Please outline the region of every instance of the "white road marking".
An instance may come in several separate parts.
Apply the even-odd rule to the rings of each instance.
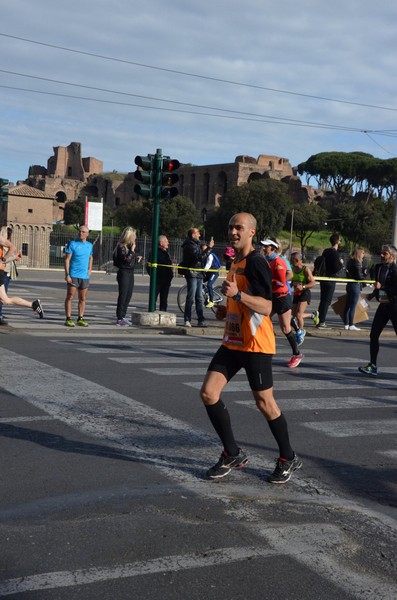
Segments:
[[[224,548],[212,550],[202,553],[174,556],[166,556],[144,562],[140,561],[107,567],[96,567],[71,571],[62,571],[45,573],[7,580],[0,584],[0,598],[13,594],[50,589],[56,589],[91,584],[103,581],[169,572],[176,572],[210,567],[260,558],[266,558],[278,554],[275,550],[267,548],[242,548]]]
[[[107,567],[95,567],[70,571],[63,571],[44,573],[6,580],[0,584],[0,596],[5,597],[13,594],[94,584],[99,582],[139,576],[148,576],[158,573],[175,572],[198,569],[256,559],[261,559],[278,556],[295,556],[312,571],[318,573],[343,591],[362,600],[389,600],[395,597],[396,588],[394,584],[385,582],[380,579],[362,572],[356,572],[340,559],[344,552],[351,553],[351,541],[344,532],[332,525],[302,524],[298,526],[285,525],[271,526],[259,526],[249,522],[245,525],[256,535],[262,536],[271,548],[224,548],[206,551],[205,555],[199,554],[192,554],[162,557],[146,561],[140,561]]]
[[[397,434],[397,419],[392,420],[359,420],[337,421],[332,421],[313,423],[302,423],[302,426],[314,430],[330,437],[342,438],[343,437],[369,436],[376,435],[392,435]]]
[[[377,451],[377,454],[383,455],[394,460],[397,460],[397,450],[386,450],[384,451]]]
[[[339,379],[304,379],[299,377],[294,380],[283,381],[277,380],[274,381],[275,392],[284,391],[320,390],[353,389],[381,388],[388,389],[395,389],[396,385],[396,380],[375,380],[365,379],[361,380]],[[247,381],[238,381],[232,380],[227,384],[222,393],[229,393],[233,392],[242,393],[251,391]],[[202,381],[198,382],[182,382],[185,385],[199,390],[202,385]],[[323,372],[323,377],[326,375]]]
[[[183,368],[184,367],[178,368],[157,367],[153,369],[144,368],[144,370],[160,376],[170,376],[193,375],[205,375],[207,369],[201,368],[196,369],[191,367]],[[337,381],[342,382],[341,376],[352,372],[351,368],[343,368],[331,370],[332,369],[311,369],[309,367],[296,372],[299,376],[316,375],[326,376],[329,378],[337,378]],[[284,367],[281,365],[275,365],[273,369],[274,373],[279,373],[286,372]],[[316,388],[317,386],[317,380],[314,384],[312,380],[309,382],[311,387]],[[291,387],[296,387],[297,385],[296,380],[291,380]],[[299,387],[303,387],[301,385],[302,380],[299,377]],[[240,373],[245,375],[245,371],[241,369]],[[292,374],[289,370],[287,374]],[[361,378],[358,378],[360,381],[361,386]],[[340,362],[344,361],[340,358]],[[343,387],[346,385],[344,382]]]
[[[134,348],[116,348],[87,347],[85,348],[75,348],[82,352],[96,354],[107,354],[111,355],[115,353],[136,354],[140,354],[147,353],[145,354],[164,355],[163,362],[168,362],[168,356],[179,356],[180,361],[185,360],[186,353],[190,352],[183,349],[177,350],[162,349],[156,348],[151,348],[150,351]],[[196,352],[195,356],[199,356],[205,353],[204,352],[198,353]],[[210,354],[206,360],[209,364],[210,361]]]
[[[56,418],[49,415],[44,415],[46,416],[38,416],[14,417],[0,418],[0,423],[11,423],[26,422],[43,421],[47,421],[55,419]]]
[[[298,399],[294,398],[277,398],[277,402],[281,407],[289,412],[296,410],[335,410],[346,409],[369,408],[373,408],[377,410],[381,408],[390,408],[397,405],[397,400],[395,395],[386,396],[370,398],[341,396],[339,397],[323,397]],[[235,403],[257,410],[256,406],[252,400],[236,400]]]
[[[95,348],[96,347],[91,348],[85,347],[87,348],[77,348],[75,349],[85,353],[92,354],[107,354],[109,355],[122,353],[125,354],[139,354],[142,352],[139,350],[128,348],[99,348],[101,347]]]
[[[319,573],[336,586],[341,588],[348,594],[363,600],[391,600],[396,597],[397,587],[392,583],[386,583],[380,580],[375,584],[374,578],[363,571],[357,572],[352,569],[346,564],[342,565],[344,552],[348,555],[353,551],[358,551],[359,547],[352,548],[351,540],[338,528],[332,525],[303,524],[296,526],[278,526],[274,527],[264,526],[258,528],[251,526],[252,530],[262,535],[277,552],[283,554],[292,551],[292,555],[300,557],[300,561],[315,573]]]
[[[170,350],[169,346],[164,345],[164,339],[159,340],[159,335],[152,336],[148,334],[144,334],[138,336],[134,330],[133,338],[127,338],[126,341],[118,337],[113,337],[105,339],[101,339],[97,336],[94,340],[86,338],[77,342],[72,339],[59,339],[51,340],[51,342],[62,345],[66,345],[70,344],[84,350],[87,347],[95,347],[99,346],[104,348],[109,347],[109,351],[114,346],[121,348],[123,347],[130,348],[138,351],[145,352],[154,350],[159,351],[168,351],[175,352],[179,350],[186,352],[199,353],[206,350],[213,352],[209,345],[209,340],[206,340],[205,345],[201,340],[193,345],[186,345],[186,342],[180,342],[180,335],[176,340],[173,336],[169,336],[173,342],[177,342],[175,350]],[[214,349],[220,344],[216,343]],[[139,337],[139,342],[136,340]],[[155,343],[152,338],[155,338]]]
[[[207,358],[204,359],[196,357],[169,357],[165,358],[159,357],[152,357],[143,356],[139,357],[123,357],[115,358],[109,357],[109,360],[123,364],[152,364],[159,363],[163,364],[165,361],[169,364],[180,364],[182,360],[184,363],[192,363],[196,364],[198,363],[209,364],[209,359]]]
[[[172,377],[179,376],[200,375],[204,376],[207,370],[205,367],[192,367],[182,368],[184,367],[176,368],[166,368],[157,367],[152,369],[148,368],[143,369],[144,371],[149,372],[162,377],[165,376],[174,376]]]

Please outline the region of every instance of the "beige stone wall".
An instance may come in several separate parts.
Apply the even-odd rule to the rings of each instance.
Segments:
[[[13,231],[12,240],[17,249],[23,252],[22,260],[18,262],[18,265],[34,268],[48,268],[50,265],[49,261],[50,253],[50,235],[53,227],[35,226],[19,223],[12,226]]]
[[[45,198],[35,198],[20,196],[15,196],[9,195],[7,218],[8,224],[21,223],[32,225],[48,226],[52,227],[53,217],[53,200]]]
[[[48,159],[48,175],[51,176],[65,178],[65,177],[78,179],[79,180],[84,181],[84,172],[81,151],[81,144],[78,142],[73,142],[67,147],[54,147],[54,155]]]
[[[66,147],[58,146],[54,148],[54,155],[48,159],[47,168],[47,175],[50,176],[64,178],[73,178],[82,181],[86,181],[89,176],[95,173],[99,174],[103,172],[103,162],[93,157],[82,158],[81,142],[73,142]]]
[[[99,174],[103,173],[103,162],[93,157],[87,157],[82,159],[83,166],[84,170],[84,173],[86,178],[94,174]]]
[[[48,174],[44,177],[40,167],[36,166],[30,172],[29,180],[30,184],[57,198],[58,203],[73,201],[80,197],[103,198],[104,204],[113,209],[126,204],[135,199],[136,195],[133,189],[136,182],[132,172],[121,179],[103,178],[103,162],[93,157],[81,158],[81,144],[73,141],[68,147],[54,147],[54,155],[48,160]],[[261,154],[256,158],[246,155],[237,156],[233,162],[220,164],[199,166],[182,166],[178,172],[180,179],[178,185],[179,193],[192,199],[199,211],[210,210],[219,205],[220,198],[232,187],[242,185],[255,178],[266,176],[280,180],[293,176],[293,169],[288,159],[270,155]]]
[[[103,162],[93,157],[88,157],[82,158],[81,145],[79,142],[73,142],[66,147],[58,146],[54,148],[54,155],[49,158],[47,162],[47,170],[43,167],[36,165],[29,169],[28,183],[34,187],[43,191],[49,195],[56,197],[59,195],[66,201],[75,201],[80,195],[90,177],[103,172]]]
[[[7,203],[2,203],[0,207],[0,223],[4,232],[8,226],[13,229],[12,240],[17,249],[23,251],[23,257],[19,264],[33,268],[45,268],[49,266],[49,256],[50,234],[52,230],[53,216],[53,206],[54,200],[41,191],[24,184],[10,189]]]
[[[257,159],[247,156],[237,156],[234,163],[200,166],[184,166],[177,172],[180,174],[179,193],[192,199],[198,209],[210,209],[218,205],[221,197],[232,187],[245,184],[253,177],[260,177],[264,175],[280,180],[293,175],[293,168],[287,159],[269,155],[260,155]]]

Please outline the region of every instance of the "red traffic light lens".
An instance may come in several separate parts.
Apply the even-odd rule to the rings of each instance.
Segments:
[[[178,160],[174,159],[168,161],[164,161],[164,165],[163,171],[170,172],[177,170],[180,166],[180,162]]]

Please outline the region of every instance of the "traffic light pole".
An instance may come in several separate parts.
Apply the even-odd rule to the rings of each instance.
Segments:
[[[152,228],[152,237],[151,262],[154,266],[151,267],[150,287],[149,298],[149,306],[148,311],[153,313],[156,309],[156,298],[157,276],[158,244],[160,213],[162,167],[162,149],[157,149],[154,159],[154,184],[153,205]]]

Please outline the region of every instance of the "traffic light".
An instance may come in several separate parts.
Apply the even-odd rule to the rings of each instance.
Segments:
[[[1,179],[0,177],[0,202],[8,202],[8,198],[9,188],[8,189],[9,184],[9,180],[7,179]]]
[[[178,195],[178,188],[174,186],[179,180],[179,176],[174,172],[180,168],[180,163],[178,160],[167,157],[163,157],[162,165],[161,182],[161,188],[160,199],[170,199]]]
[[[134,186],[135,193],[144,198],[153,198],[154,190],[154,155],[150,154],[146,156],[136,156],[134,161],[138,168],[134,173],[135,179],[141,182],[141,183]]]

